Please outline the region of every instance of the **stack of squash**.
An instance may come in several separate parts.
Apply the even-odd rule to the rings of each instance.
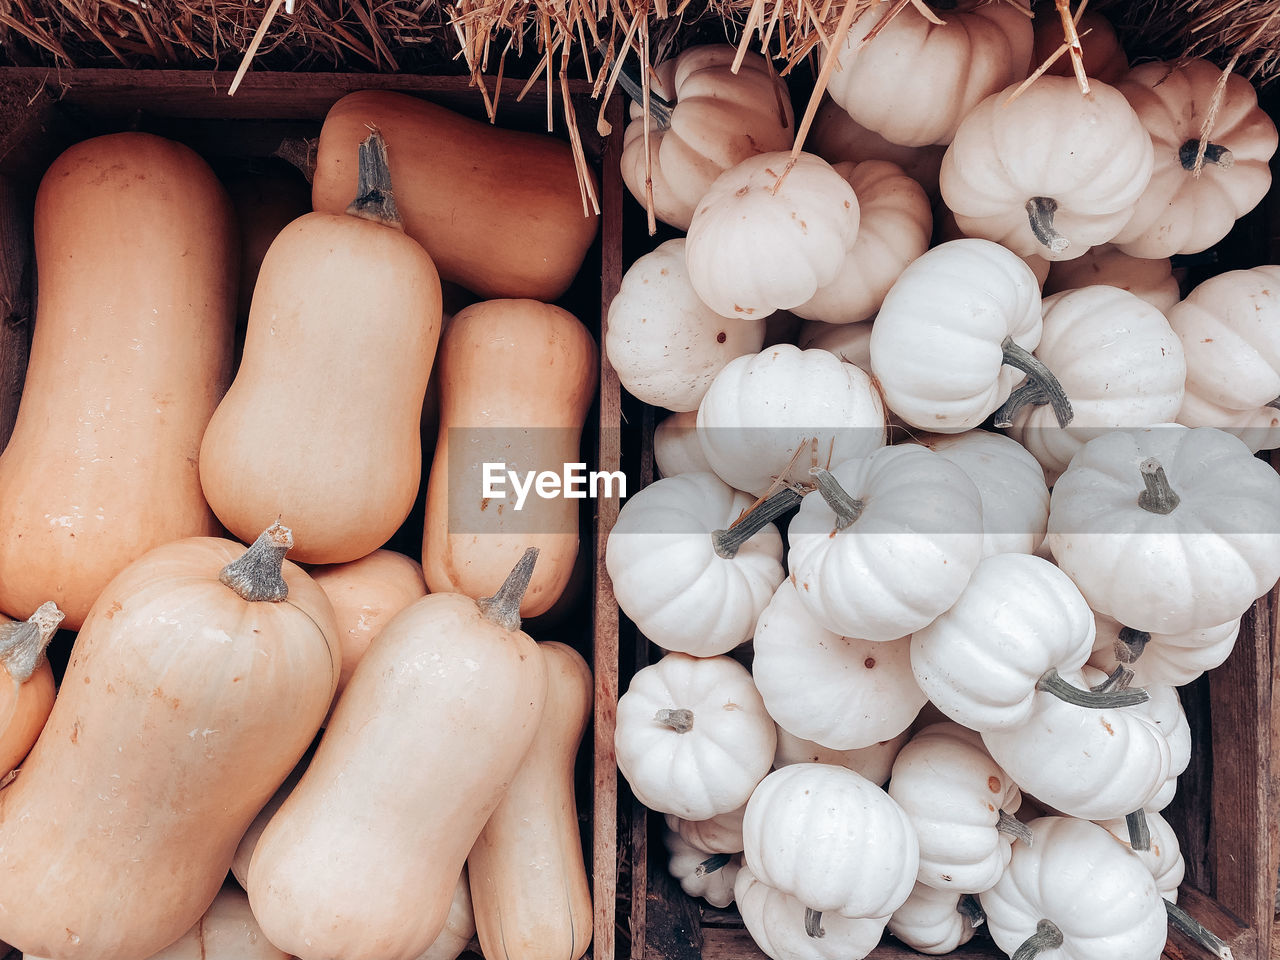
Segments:
[[[922,953],[948,954],[985,927],[1005,955],[1158,960],[1169,922],[1194,926],[1175,904],[1183,869],[1176,839],[1161,816],[1191,755],[1191,734],[1175,690],[1228,657],[1247,609],[1280,579],[1280,476],[1254,453],[1280,446],[1280,265],[1221,273],[1186,291],[1172,259],[1209,250],[1267,193],[1278,134],[1247,79],[1202,62],[1129,64],[1112,28],[1093,15],[1085,38],[1087,93],[1065,57],[1027,79],[1062,44],[1060,20],[1035,24],[1017,3],[959,3],[926,15],[921,4],[873,3],[825,55],[839,60],[805,151],[791,152],[795,118],[783,83],[749,55],[735,74],[732,48],[691,48],[656,70],[650,116],[634,106],[621,172],[633,195],[679,232],[633,262],[609,311],[605,347],[623,385],[642,401],[671,410],[653,438],[660,479],[629,498],[608,541],[606,562],[621,609],[665,655],[636,674],[618,706],[617,763],[638,800],[664,815],[671,869],[687,892],[722,908],[735,900],[749,933],[772,960],[855,960],[872,952],[886,931]],[[789,339],[787,314],[805,321]]]
[[[591,669],[569,644],[534,641],[521,626],[561,601],[579,553],[577,510],[538,506],[534,519],[486,508],[479,485],[448,465],[474,451],[544,470],[572,461],[595,385],[596,345],[584,324],[559,306],[599,228],[583,211],[569,146],[546,136],[497,130],[406,95],[357,92],[333,105],[322,128],[310,212],[274,205],[246,227],[243,262],[233,203],[207,163],[186,146],[142,132],[98,136],[67,149],[43,176],[34,213],[40,304],[17,424],[0,462],[0,664],[6,669],[0,740],[0,937],[34,959],[136,960],[146,957],[452,960],[476,934],[489,960],[578,960],[589,943],[592,913],[574,795],[574,762],[592,704]],[[421,561],[386,548],[422,496],[427,501]],[[438,379],[439,437],[429,470],[422,464],[421,423],[433,372]],[[77,632],[57,696],[44,649],[60,625]],[[442,327],[442,280],[479,298]],[[235,340],[240,272],[253,284],[243,344]]]

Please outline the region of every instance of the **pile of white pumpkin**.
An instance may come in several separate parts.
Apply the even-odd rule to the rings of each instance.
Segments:
[[[640,802],[666,815],[671,868],[687,891],[723,908],[735,900],[750,934],[773,960],[857,960],[889,932],[922,953],[947,953],[967,941],[983,918],[998,948],[1020,960],[1057,948],[1096,960],[1156,960],[1183,871],[1177,840],[1162,816],[1192,749],[1177,690],[1231,653],[1244,612],[1280,578],[1280,476],[1254,452],[1280,446],[1280,265],[1221,273],[1182,297],[1168,257],[1208,250],[1268,191],[1277,131],[1245,78],[1229,75],[1207,146],[1197,139],[1222,71],[1207,63],[1129,65],[1111,27],[1091,13],[1083,19],[1089,97],[1073,77],[1045,75],[1007,102],[1029,71],[1062,42],[1059,22],[1034,25],[1009,2],[961,7],[931,24],[912,4],[865,46],[860,42],[890,5],[881,1],[855,21],[804,152],[791,164],[794,117],[783,86],[764,59],[749,54],[735,74],[730,47],[695,47],[656,68],[649,120],[634,106],[622,166],[631,193],[688,236],[663,243],[630,267],[608,314],[605,348],[625,387],[644,402],[672,410],[653,440],[661,478],[625,502],[605,555],[620,609],[667,655],[635,675],[617,710],[617,764]],[[774,523],[798,505],[785,537]]]

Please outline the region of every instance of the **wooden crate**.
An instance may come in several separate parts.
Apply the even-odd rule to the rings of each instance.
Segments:
[[[1182,691],[1195,746],[1190,766],[1180,780],[1178,797],[1165,814],[1177,831],[1187,863],[1187,879],[1180,891],[1180,904],[1229,944],[1236,960],[1271,960],[1273,950],[1280,959],[1280,935],[1273,935],[1280,856],[1280,761],[1280,711],[1275,702],[1280,696],[1280,586],[1256,603],[1244,619],[1236,649],[1225,664]],[[620,883],[619,923],[623,949],[632,960],[759,960],[763,958],[734,909],[719,910],[686,895],[669,875],[661,837],[662,817],[645,810],[621,784],[620,848],[624,878]],[[1184,258],[1184,292],[1208,276],[1227,270],[1280,262],[1280,154],[1273,161],[1273,189],[1262,205],[1238,224],[1229,237],[1205,255]],[[642,486],[653,480],[652,439],[655,411],[624,394],[624,408],[634,425],[628,435]],[[644,212],[628,195],[624,208],[626,266],[672,233],[645,237]],[[623,618],[623,690],[629,675],[663,655]],[[1163,956],[1172,960],[1206,957],[1205,951],[1178,933],[1171,933]],[[988,939],[981,938],[953,954],[966,960],[1006,960]],[[875,960],[922,956],[888,935],[870,956]],[[1263,97],[1263,105],[1274,118],[1280,118],[1279,83]],[[1280,450],[1272,461],[1280,469]]]
[[[19,401],[35,311],[30,227],[31,207],[39,177],[61,150],[85,137],[131,128],[152,131],[188,143],[214,164],[269,157],[284,138],[315,137],[327,108],[347,92],[363,89],[393,90],[418,95],[479,119],[485,116],[484,99],[466,78],[322,73],[251,73],[233,98],[226,95],[232,74],[208,72],[0,68],[0,449],[8,440]],[[578,797],[593,884],[595,957],[614,956],[617,776],[613,750],[613,720],[617,697],[617,608],[602,570],[603,544],[619,508],[617,500],[584,501],[582,548],[591,560],[575,613],[545,636],[572,643],[595,664],[596,687],[593,746],[579,757]],[[591,83],[573,80],[570,89],[587,155],[600,176],[601,234],[571,290],[559,301],[584,321],[599,341],[599,317],[620,283],[622,187],[618,172],[624,107],[620,97],[607,104],[606,115],[619,135],[603,138],[595,132],[601,105],[591,98]],[[584,432],[583,455],[612,471],[619,466],[619,387],[601,352],[601,395]],[[521,102],[515,101],[523,82],[507,78],[498,101],[497,123],[521,129],[545,131],[548,112],[546,83],[535,83]],[[566,137],[558,85],[552,89],[557,136]],[[413,539],[420,529],[404,538],[404,552],[416,556]],[[539,637],[536,619],[528,629]]]

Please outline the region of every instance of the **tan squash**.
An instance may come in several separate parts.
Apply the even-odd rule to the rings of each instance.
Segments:
[[[54,677],[44,652],[63,618],[62,612],[51,602],[45,602],[28,620],[0,622],[0,780],[21,763],[36,741],[52,709],[56,693]]]
[[[455,315],[442,341],[440,368],[441,400],[440,430],[427,489],[422,562],[428,588],[433,592],[458,592],[475,598],[493,594],[527,545],[540,547],[538,567],[520,608],[521,616],[532,617],[547,611],[566,588],[577,556],[580,499],[540,496],[532,487],[522,503],[510,478],[492,483],[486,496],[485,463],[501,464],[523,476],[529,471],[564,473],[565,465],[581,462],[578,441],[597,382],[597,348],[585,326],[563,309],[530,300],[496,300],[471,305]],[[461,454],[451,460],[450,446]],[[491,477],[503,472],[493,467]]]
[[[302,960],[413,960],[431,945],[444,927],[467,854],[519,768],[537,730],[546,695],[547,668],[533,641],[519,629],[518,605],[537,554],[531,548],[495,597],[480,602],[452,593],[435,593],[416,602],[390,620],[353,674],[304,777],[263,831],[249,866],[248,891],[255,915],[271,941]]]
[[[455,960],[464,951],[475,936],[476,930],[470,893],[468,873],[465,866],[455,886],[453,897],[444,927],[428,949],[415,960]]]
[[[580,654],[560,642],[538,644],[548,672],[547,702],[536,737],[517,775],[472,848],[467,862],[478,937],[485,960],[577,960],[585,953],[592,934],[592,903],[585,867],[574,792],[574,764],[591,710],[594,686],[590,668]]]
[[[419,421],[439,334],[442,303],[439,278],[429,255],[399,227],[384,153],[375,134],[360,148],[363,179],[348,212],[308,214],[290,224],[273,243],[264,260],[254,294],[242,362],[233,383],[211,419],[200,449],[200,480],[211,507],[232,534],[244,540],[279,517],[292,528],[297,545],[292,558],[308,564],[342,563],[363,557],[384,544],[406,518],[417,496],[421,472]]]
[[[266,804],[260,810],[243,835],[238,844],[232,860],[231,873],[237,883],[243,888],[247,888],[248,868],[254,851],[261,836],[267,825],[299,782],[315,752],[309,749],[294,767]]]
[[[550,301],[559,297],[569,287],[599,229],[599,216],[586,214],[570,145],[543,134],[505,130],[406,94],[371,90],[349,94],[329,108],[319,139],[312,195],[313,209],[334,214],[344,210],[356,188],[355,147],[374,126],[382,131],[399,175],[397,198],[408,234],[422,244],[435,260],[443,279],[459,283],[483,298],[524,297]]]
[[[53,712],[15,781],[0,791],[0,938],[26,952],[58,960],[134,960],[154,954],[193,927],[216,897],[245,829],[298,760],[321,723],[336,684],[339,660],[333,611],[323,593],[300,568],[282,559],[291,542],[287,529],[276,524],[249,549],[222,538],[192,538],[158,547],[125,569],[103,591],[78,635]]]
[[[196,461],[201,436],[230,379],[236,286],[236,236],[227,195],[206,163],[185,146],[145,133],[122,133],[90,139],[71,147],[54,162],[40,184],[35,207],[35,247],[38,276],[38,307],[29,363],[14,432],[0,460],[0,611],[22,620],[49,599],[65,612],[67,629],[78,629],[95,598],[115,574],[153,547],[182,537],[222,533],[201,492]]]
[[[343,564],[316,567],[311,570],[312,577],[324,590],[334,607],[342,646],[342,669],[336,697],[340,697],[356,666],[385,624],[399,611],[427,593],[421,566],[414,560],[392,550],[379,549],[363,558]]]

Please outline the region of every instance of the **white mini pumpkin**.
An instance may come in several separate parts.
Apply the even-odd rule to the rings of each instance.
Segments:
[[[802,349],[823,349],[834,354],[842,360],[855,365],[866,371],[871,370],[870,347],[872,323],[846,324],[832,324],[819,321],[806,321],[799,331],[797,345]]]
[[[656,66],[650,94],[670,102],[670,110],[651,99],[649,122],[653,202],[656,218],[681,230],[687,230],[697,204],[716,177],[739,162],[759,153],[790,149],[795,135],[794,117],[785,85],[757,52],[746,53],[738,70],[733,69],[737,48],[726,43],[691,46],[676,57]],[[643,205],[646,201],[645,119],[642,103],[633,99],[621,159],[622,178],[632,195]]]
[[[826,764],[791,764],[766,776],[751,796],[744,819],[744,861],[755,876],[820,914],[833,913],[846,917],[888,918],[910,895],[918,866],[918,841],[907,815],[885,792],[850,769]]]
[[[626,499],[606,543],[605,562],[619,607],[649,639],[664,649],[704,656],[722,655],[750,638],[757,618],[783,578],[781,536],[771,522],[757,529],[768,511],[755,511],[750,520],[734,525],[752,505],[754,499],[729,487],[712,473],[689,473],[661,479]]]
[[[1101,14],[1090,8],[1082,14],[1075,14],[1077,31],[1080,35],[1084,68],[1088,78],[1113,85],[1122,80],[1129,70],[1128,59],[1113,25]],[[1034,22],[1034,47],[1032,63],[1035,68],[1041,65],[1064,44],[1063,25],[1060,16],[1050,15],[1036,15]],[[1074,76],[1074,66],[1069,52],[1065,52],[1045,70],[1050,76]]]
[[[1159,812],[1147,812],[1146,816],[1150,837],[1149,849],[1133,851],[1152,874],[1159,892],[1164,899],[1176,904],[1178,899],[1178,892],[1185,875],[1185,863],[1177,836],[1169,822]],[[1098,823],[1124,845],[1132,849],[1129,836],[1129,826],[1123,817]]]
[[[703,454],[696,430],[697,410],[675,413],[661,420],[655,428],[653,440],[654,463],[661,477],[669,477],[685,473],[714,472]]]
[[[1132,673],[1132,684],[1143,688],[1154,685],[1181,686],[1190,683],[1205,672],[1222,664],[1234,648],[1242,622],[1238,618],[1216,626],[1169,634],[1135,631],[1102,614],[1094,614],[1097,631],[1089,664],[1109,675],[1121,664]]]
[[[900,735],[909,727],[926,700],[912,673],[909,637],[880,643],[834,634],[815,621],[804,606],[791,579],[785,579],[759,618],[754,637],[753,677],[769,713],[780,726],[796,736],[834,750],[851,750],[871,747]]]
[[[840,162],[833,168],[847,179],[858,198],[860,217],[857,239],[835,279],[819,288],[811,299],[792,308],[791,312],[803,318],[837,324],[859,322],[874,316],[889,289],[908,264],[928,250],[932,228],[932,213],[929,200],[922,187],[904,173],[901,167],[887,161],[873,160],[860,163]]]
[[[705,820],[687,820],[668,813],[665,817],[667,827],[678,834],[685,843],[707,854],[738,853],[743,850],[742,833],[742,824],[745,808],[745,806]]]
[[[885,925],[885,918],[847,918],[831,912],[818,917],[804,903],[758,879],[747,866],[743,866],[737,873],[735,895],[744,924],[761,951],[772,960],[860,960],[870,954],[880,941]]]
[[[1160,790],[1144,806],[1144,810],[1155,813],[1166,808],[1175,798],[1178,777],[1185,771],[1190,762],[1191,750],[1191,734],[1189,724],[1176,689],[1171,686],[1154,684],[1145,688],[1150,698],[1147,702],[1137,705],[1133,709],[1142,713],[1159,728],[1170,748],[1170,770]],[[1083,675],[1099,683],[1104,675],[1094,668],[1086,667]]]
[[[932,201],[938,198],[938,175],[945,149],[941,144],[913,147],[893,143],[858,123],[825,93],[806,139],[806,148],[834,165],[844,161],[859,163],[869,160],[884,160],[895,164],[920,185]]]
[[[932,955],[948,954],[972,939],[978,926],[986,920],[977,901],[973,896],[948,890],[939,890],[918,882],[908,899],[890,918],[887,928],[891,934],[917,952]]]
[[[685,261],[685,239],[679,238],[667,241],[638,259],[624,274],[619,292],[610,303],[605,330],[605,351],[623,386],[640,401],[674,411],[694,411],[719,369],[736,357],[760,352],[765,336],[764,319],[726,319],[708,308],[692,289]]]
[[[889,778],[894,759],[911,736],[910,729],[889,740],[863,748],[844,751],[830,749],[808,740],[794,736],[779,726],[777,730],[777,746],[774,762],[775,769],[797,763],[827,763],[847,767],[873,783],[883,786]]]
[[[695,658],[680,654],[670,654],[635,674],[626,692],[619,698],[614,741],[618,766],[639,801],[651,809],[690,820],[703,820],[741,808],[771,766],[776,744],[775,729],[745,667],[729,657]]]
[[[868,458],[845,461],[817,474],[818,490],[806,495],[790,525],[788,564],[798,597],[815,621],[838,635],[874,641],[893,641],[925,626],[956,602],[981,558],[983,539],[981,496],[977,488],[960,467],[920,446],[884,447]]]
[[[788,344],[778,344],[755,355],[734,359],[717,375],[700,406],[697,419],[698,435],[705,458],[717,474],[732,487],[761,497],[780,475],[788,482],[808,481],[811,467],[849,458],[869,456],[885,444],[885,412],[877,389],[868,373],[824,350],[803,350]]]
[[[668,869],[687,895],[704,899],[714,907],[727,908],[734,901],[734,884],[741,865],[741,858],[735,854],[721,853],[708,853],[687,842],[678,832],[668,828],[663,830],[663,841],[668,853]]]
[[[1082,257],[1052,263],[1043,290],[1046,296],[1073,289],[1096,285],[1106,285],[1118,287],[1140,297],[1167,315],[1172,307],[1181,299],[1179,283],[1173,274],[1170,258],[1147,259],[1131,256],[1119,250],[1114,244],[1108,243],[1092,247]]]
[[[1240,617],[1256,598],[1270,590],[1280,575],[1280,476],[1268,464],[1253,457],[1243,442],[1227,433],[1207,427],[1193,429],[1171,424],[1144,429],[1111,431],[1083,446],[1053,489],[1047,541],[1058,566],[1072,578],[1092,608],[1137,630],[1170,634],[1213,626]]]
[[[860,223],[858,199],[848,181],[818,156],[802,152],[792,166],[789,153],[771,152],[749,158],[721,174],[704,194],[688,228],[686,252],[689,276],[696,293],[711,309],[727,318],[763,318],[780,309],[789,309],[810,300],[820,288],[834,281],[857,237]]]

